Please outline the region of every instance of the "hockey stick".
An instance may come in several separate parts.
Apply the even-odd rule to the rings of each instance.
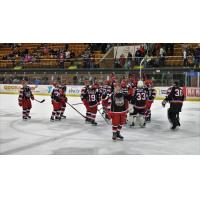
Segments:
[[[110,124],[100,111],[100,109],[98,109],[98,111],[107,124],[110,125]]]
[[[36,101],[40,103],[42,103],[46,100],[44,99],[40,101],[36,99],[33,99]]]
[[[72,106],[84,104],[82,103],[76,103],[71,105],[74,105]]]
[[[68,105],[78,113],[83,117],[86,118],[88,117],[85,116],[77,110],[74,106],[67,102]]]

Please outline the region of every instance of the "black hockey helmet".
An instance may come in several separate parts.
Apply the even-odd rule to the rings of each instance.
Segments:
[[[174,85],[173,83],[174,86],[179,86],[179,85],[178,81],[174,81]]]

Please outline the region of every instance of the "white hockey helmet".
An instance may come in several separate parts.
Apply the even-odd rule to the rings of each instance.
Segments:
[[[144,87],[144,84],[142,80],[139,80],[137,84],[137,87],[140,88]]]

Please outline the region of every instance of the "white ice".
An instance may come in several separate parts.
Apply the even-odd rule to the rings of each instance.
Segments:
[[[41,104],[35,101],[32,102],[33,107],[31,111],[32,120],[23,121],[21,115],[21,107],[18,106],[17,95],[4,95],[0,94],[0,154],[46,154],[61,155],[87,154],[91,155],[95,154],[124,154],[154,154],[200,154],[200,102],[185,102],[181,114],[180,112],[181,127],[174,131],[170,130],[170,125],[167,118],[167,107],[162,109],[161,101],[155,101],[152,107],[152,122],[147,124],[145,128],[136,127],[131,129],[127,124],[120,133],[124,136],[124,141],[113,142],[111,138],[112,136],[112,129],[111,125],[107,125],[98,113],[97,118],[98,126],[93,126],[85,123],[84,119],[77,113],[68,106],[65,112],[67,118],[61,121],[52,123],[49,119],[51,114],[52,108],[49,96],[36,96],[37,99],[41,100],[45,98],[45,102]],[[79,97],[69,97],[69,103],[77,103],[81,102]],[[85,109],[83,105],[77,105],[76,107],[80,112],[85,113]]]

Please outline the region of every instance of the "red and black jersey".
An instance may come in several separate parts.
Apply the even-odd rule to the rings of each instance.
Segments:
[[[122,92],[126,95],[128,95],[128,87],[126,85],[125,87],[121,87]]]
[[[88,88],[85,93],[84,96],[84,97],[88,103],[90,107],[91,105],[91,107],[93,106],[97,106],[100,101],[100,96],[98,90],[99,89],[92,88]]]
[[[172,86],[174,87],[170,87],[167,91],[167,95],[165,99],[166,101],[170,103],[170,108],[171,108],[175,111],[176,111],[180,112],[182,107],[183,102],[185,97],[183,93],[183,91],[180,87],[176,86]]]
[[[86,99],[86,94],[89,86],[84,86],[81,90],[81,95],[80,96],[82,101]]]
[[[65,92],[66,94],[66,87],[67,86],[63,85],[59,87],[60,91],[59,89],[60,93],[60,98],[63,102],[67,102],[67,98]]]
[[[101,99],[103,92],[103,86],[101,84],[98,89],[98,91]]]
[[[30,99],[34,99],[34,97],[32,93],[31,88],[28,86],[24,86],[26,87],[22,87],[20,90],[18,100],[20,102],[23,100],[28,99],[32,98]]]
[[[112,90],[112,87],[109,85],[104,85],[102,89],[103,91],[102,96],[102,100],[105,100],[109,98],[111,94]]]
[[[128,95],[123,93],[124,92],[119,92],[121,93],[113,93],[111,96],[111,112],[126,112],[128,108],[129,95],[128,97]]]
[[[167,91],[167,96],[166,97],[169,95],[173,87],[174,86],[172,86],[168,88]]]
[[[104,85],[103,88],[103,93],[106,93],[111,94],[112,90],[112,86],[110,85]]]
[[[183,91],[180,87],[176,86],[172,86],[174,87],[170,87],[167,91],[167,95],[165,99],[167,102],[174,103],[183,103],[184,99],[184,96]]]
[[[135,92],[136,88],[137,90],[137,85],[133,82],[129,82],[127,86],[128,90],[128,94],[131,96],[133,96]]]
[[[153,101],[154,100],[156,96],[156,92],[155,88],[151,87],[146,87],[146,88],[148,95],[148,99],[149,101]]]
[[[51,99],[56,102],[60,102],[61,100],[61,90],[58,88],[54,88],[52,91],[51,95]]]
[[[135,108],[140,109],[144,109],[146,105],[146,101],[148,100],[148,93],[146,89],[144,88],[137,88],[134,94],[134,96],[132,96],[130,103],[134,105]]]

